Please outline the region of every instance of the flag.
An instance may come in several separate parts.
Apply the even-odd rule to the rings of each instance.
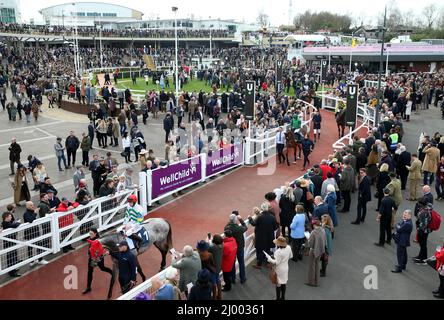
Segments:
[[[357,42],[355,38],[352,38],[352,42],[351,45],[354,49],[355,46],[356,48]]]

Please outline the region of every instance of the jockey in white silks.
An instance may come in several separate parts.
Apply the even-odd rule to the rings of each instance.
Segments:
[[[123,225],[116,231],[124,233],[128,237],[133,240],[136,248],[138,250],[143,240],[138,234],[141,229],[143,228],[142,224],[144,220],[143,208],[137,202],[137,196],[131,194],[128,198],[128,203],[127,207],[125,211],[125,215]]]

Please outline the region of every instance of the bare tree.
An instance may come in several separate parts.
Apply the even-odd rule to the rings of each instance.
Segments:
[[[407,11],[402,13],[403,18],[402,20],[402,24],[406,27],[415,27],[416,25],[416,20],[417,18],[415,13],[413,10],[409,10]]]
[[[423,8],[422,12],[426,21],[426,25],[428,29],[431,29],[433,26],[435,22],[438,17],[438,12],[437,8],[435,4],[431,4]]]
[[[438,28],[440,29],[444,29],[444,6],[442,9],[441,7],[439,19],[437,23],[438,24]]]
[[[260,26],[264,28],[268,26],[269,22],[269,16],[263,12],[259,12],[259,14],[257,18],[257,22]]]

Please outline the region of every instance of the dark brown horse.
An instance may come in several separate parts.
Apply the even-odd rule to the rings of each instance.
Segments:
[[[341,109],[337,112],[336,117],[336,121],[338,129],[338,134],[339,138],[341,138],[343,137],[345,133],[346,121],[346,113],[345,109]]]
[[[296,163],[297,159],[297,151],[298,149],[300,153],[301,151],[301,146],[296,140],[295,135],[291,129],[290,129],[285,133],[286,145],[286,151],[287,165],[290,166],[289,159],[289,150],[292,149],[294,154],[294,159],[295,159],[293,163]]]

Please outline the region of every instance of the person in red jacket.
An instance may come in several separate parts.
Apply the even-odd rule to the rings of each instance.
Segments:
[[[72,210],[77,207],[78,207],[78,204],[69,202],[69,200],[68,199],[64,197],[59,205],[56,210],[58,212],[68,212]],[[71,212],[67,214],[62,216],[58,218],[59,228],[64,228],[69,226],[73,224],[74,222],[74,216]],[[61,236],[60,240],[63,241],[70,232],[72,230],[67,230],[61,232]],[[63,252],[66,253],[70,250],[75,250],[72,246],[71,244],[62,248]]]
[[[326,160],[322,160],[320,166],[320,167],[322,171],[322,179],[324,182],[327,178],[327,173],[330,172],[333,174],[333,172],[332,168],[328,165]]]
[[[444,243],[441,248],[437,251],[435,252],[436,262],[436,269],[438,272],[439,277],[440,281],[440,285],[438,289],[439,290],[433,291],[433,293],[435,298],[444,299]]]
[[[221,291],[231,291],[231,272],[233,268],[236,259],[237,249],[237,244],[235,238],[234,238],[231,230],[225,230],[225,235],[223,249],[222,262],[222,266],[223,278],[225,284]]]

